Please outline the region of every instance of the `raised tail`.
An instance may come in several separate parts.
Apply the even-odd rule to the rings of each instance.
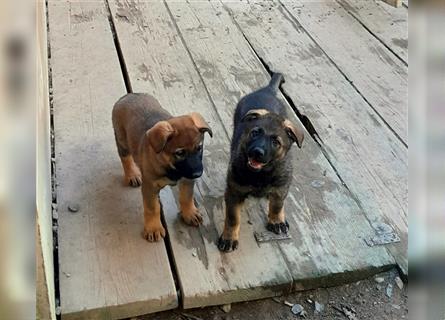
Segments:
[[[279,73],[273,73],[272,77],[268,85],[268,89],[269,88],[274,92],[276,93],[278,90],[280,85],[285,82],[283,74]]]

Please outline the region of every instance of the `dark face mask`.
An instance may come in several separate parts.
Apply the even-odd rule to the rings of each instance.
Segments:
[[[175,162],[175,169],[168,169],[167,173],[167,177],[171,180],[176,181],[182,178],[193,179],[199,178],[203,172],[202,155],[203,157],[203,149],[201,148],[200,150],[194,153],[190,153],[183,159]]]

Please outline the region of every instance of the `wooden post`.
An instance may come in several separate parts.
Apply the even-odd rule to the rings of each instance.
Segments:
[[[51,191],[51,159],[50,136],[50,115],[49,104],[47,46],[47,32],[45,2],[41,0],[36,1],[36,16],[37,72],[36,76],[37,84],[37,163],[36,169],[37,173],[36,204],[36,279],[36,311],[37,319],[55,319],[54,265],[53,256],[52,227],[52,215],[51,204],[52,200]]]

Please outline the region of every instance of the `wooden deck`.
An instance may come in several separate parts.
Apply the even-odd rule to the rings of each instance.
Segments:
[[[407,6],[393,8],[382,2],[347,0],[259,2],[235,1],[135,1],[131,0],[75,1],[49,0],[48,9],[51,72],[52,78],[59,228],[59,269],[62,319],[122,318],[176,308],[179,304],[186,308],[223,304],[280,295],[289,291],[336,285],[365,277],[396,264],[407,275],[407,79],[408,67]],[[240,97],[266,84],[270,78],[268,69],[285,74],[282,100],[288,107],[291,120],[300,123],[301,115],[308,116],[315,130],[307,131],[303,149],[294,148],[295,169],[292,186],[286,203],[291,239],[259,244],[254,237],[255,232],[265,232],[265,203],[250,201],[243,215],[240,248],[235,253],[221,254],[214,245],[223,226],[224,212],[223,198],[233,112]],[[111,109],[115,101],[128,91],[152,93],[171,114],[178,115],[198,110],[212,126],[215,138],[206,140],[204,173],[194,192],[205,221],[200,228],[190,228],[179,220],[176,188],[165,188],[161,194],[165,223],[170,237],[155,245],[142,239],[142,202],[139,190],[122,186],[120,163],[115,148],[111,120]],[[399,242],[373,246],[371,242],[385,239],[389,235],[398,238]]]

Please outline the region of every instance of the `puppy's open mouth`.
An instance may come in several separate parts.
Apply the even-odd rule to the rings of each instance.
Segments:
[[[253,169],[257,171],[262,169],[266,164],[258,161],[251,158],[249,158],[248,161],[248,165]]]

